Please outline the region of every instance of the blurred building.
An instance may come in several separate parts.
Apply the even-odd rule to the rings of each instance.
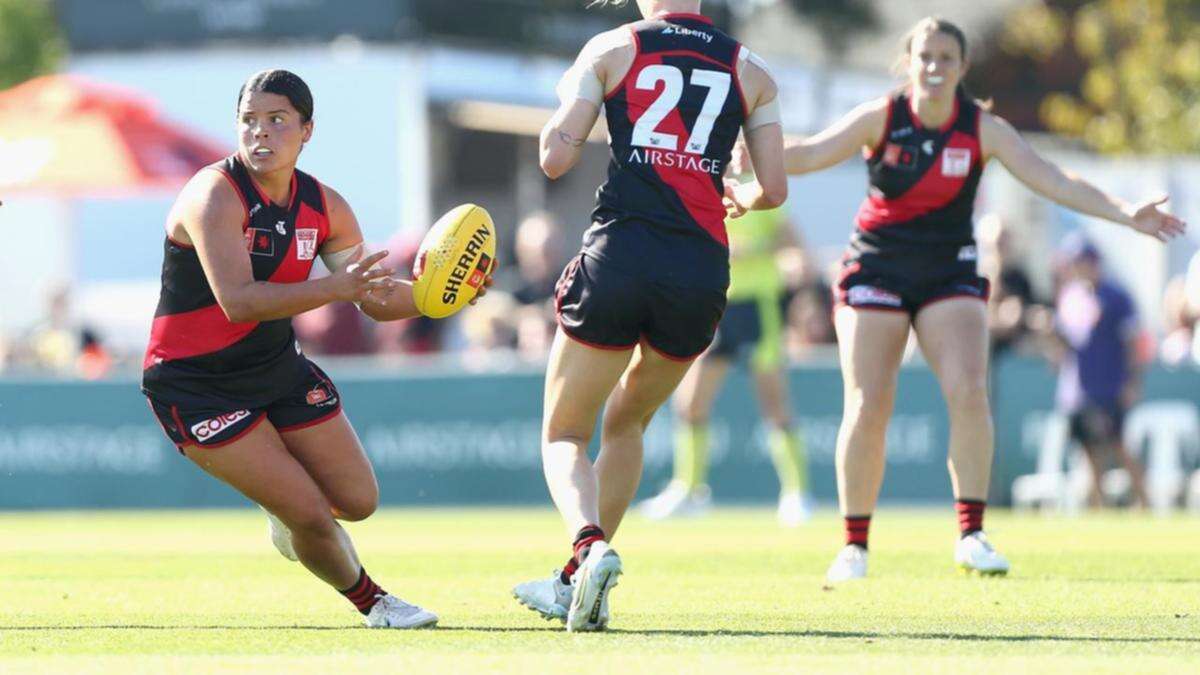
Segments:
[[[555,105],[554,84],[588,37],[635,17],[636,8],[586,10],[586,0],[360,0],[173,0],[164,3],[139,0],[56,0],[57,11],[71,50],[67,70],[145,93],[172,120],[234,148],[234,108],[239,85],[256,70],[283,66],[302,75],[314,91],[316,131],[299,165],[341,192],[352,205],[369,241],[382,244],[398,231],[423,232],[437,215],[467,200],[487,206],[498,224],[501,267],[514,264],[515,223],[525,214],[543,210],[557,217],[572,248],[589,222],[595,189],[604,179],[607,159],[602,122],[577,169],[559,181],[547,181],[537,168],[537,133]],[[779,83],[788,132],[803,134],[819,129],[861,102],[886,93],[898,82],[890,72],[903,34],[922,16],[939,13],[963,25],[975,54],[987,52],[1006,12],[1021,0],[972,3],[944,0],[876,1],[872,26],[833,34],[794,12],[791,0],[706,0],[703,10],[765,57]],[[0,225],[20,234],[9,250],[62,252],[54,260],[14,259],[0,286],[41,274],[44,284],[72,283],[85,319],[100,326],[114,350],[141,350],[157,295],[163,220],[174,195],[166,192],[132,198],[88,198],[65,204],[14,197],[0,211]],[[987,171],[980,193],[980,210],[1000,213],[1029,252],[1032,282],[1049,291],[1047,244],[1065,230],[1086,226],[1103,251],[1130,250],[1138,256],[1114,256],[1114,272],[1130,286],[1144,316],[1156,316],[1167,275],[1181,272],[1192,250],[1174,253],[1051,206],[996,167]],[[840,255],[867,184],[862,162],[851,161],[832,169],[793,180],[788,209],[821,268]],[[1200,163],[1098,161],[1092,154],[1062,155],[1080,173],[1130,199],[1171,187],[1185,194]],[[16,330],[33,320],[11,309],[0,313],[0,332]],[[8,227],[50,219],[55,227]],[[1175,205],[1188,216],[1200,199]],[[1044,147],[1061,154],[1061,144]]]

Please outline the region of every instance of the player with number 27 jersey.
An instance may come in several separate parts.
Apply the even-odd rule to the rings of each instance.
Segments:
[[[695,359],[709,347],[725,307],[729,275],[729,249],[725,230],[726,202],[737,212],[779,207],[787,193],[777,89],[763,63],[700,14],[700,0],[637,0],[644,19],[592,38],[559,83],[560,105],[540,135],[540,166],[551,180],[566,174],[578,161],[603,107],[610,137],[611,163],[580,253],[565,268],[555,293],[559,327],[546,366],[542,457],[549,492],[574,538],[570,559],[550,577],[519,584],[512,592],[518,601],[549,619],[561,619],[571,631],[602,630],[609,623],[609,595],[624,569],[610,542],[641,480],[644,426],[676,387]],[[723,176],[739,133],[744,131],[751,158],[760,175],[759,185],[726,185]],[[594,466],[587,452],[603,406],[601,456]],[[594,0],[593,6],[624,4],[624,0]]]
[[[739,60],[749,54],[735,40],[715,29],[707,17],[696,15],[669,15],[629,25],[636,49],[635,59],[624,79],[604,102],[612,153],[607,182],[600,188],[593,226],[585,236],[585,251],[599,260],[653,273],[659,281],[683,286],[724,290],[728,285],[728,241],[725,233],[722,177],[747,114],[738,77]]]

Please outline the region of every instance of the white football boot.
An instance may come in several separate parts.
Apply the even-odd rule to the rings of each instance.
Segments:
[[[807,494],[797,491],[788,491],[780,494],[777,510],[777,520],[780,526],[787,527],[796,527],[810,520],[812,516],[812,500]]]
[[[663,520],[673,518],[698,517],[707,513],[711,506],[711,492],[707,484],[690,489],[681,481],[671,481],[661,493],[641,503],[638,509],[644,517],[653,520]]]
[[[847,544],[838,554],[825,575],[828,582],[835,583],[865,578],[867,573],[868,550],[853,544]]]
[[[983,576],[999,576],[1006,575],[1010,568],[1010,563],[1005,557],[996,551],[982,531],[977,531],[959,539],[955,547],[955,564],[966,573],[975,572]]]
[[[562,583],[559,570],[556,570],[550,578],[537,579],[519,584],[512,589],[512,595],[518,602],[541,615],[543,619],[566,621],[572,597],[572,585]]]
[[[292,561],[298,561],[298,557],[294,550],[290,529],[279,519],[273,514],[265,509],[263,509],[268,518],[270,539],[272,543],[282,556]]]
[[[385,628],[408,629],[431,627],[437,624],[438,618],[435,614],[418,606],[412,605],[390,594],[378,596],[377,601],[365,618],[366,626],[372,628]]]
[[[572,577],[572,596],[567,618],[566,628],[569,632],[602,630],[606,627],[608,618],[607,605],[607,595],[618,582],[618,578],[622,573],[622,565],[618,554],[602,540],[591,545],[587,557]]]

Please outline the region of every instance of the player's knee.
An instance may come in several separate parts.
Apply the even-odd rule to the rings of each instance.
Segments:
[[[672,400],[673,410],[678,420],[686,424],[698,425],[708,423],[709,407],[702,403],[699,396],[693,395],[684,396],[676,395]]]
[[[321,500],[320,502],[303,506],[287,509],[278,516],[284,522],[294,535],[322,537],[331,534],[336,526],[332,512],[328,504]]]
[[[581,427],[575,428],[568,426],[559,426],[551,425],[546,428],[543,433],[543,438],[544,446],[549,446],[558,443],[571,443],[578,446],[586,448],[591,441],[592,433],[592,429],[585,429]]]
[[[371,516],[378,508],[378,490],[372,490],[355,495],[347,499],[340,500],[334,507],[334,515],[341,520],[355,522],[364,520]]]
[[[847,419],[853,421],[856,425],[885,427],[890,414],[894,399],[894,390],[890,387],[861,387],[851,391],[845,402],[845,414]]]
[[[953,410],[971,410],[975,411],[988,410],[989,406],[987,382],[985,376],[966,373],[950,377],[944,385],[944,392],[948,406]]]
[[[364,503],[351,505],[344,508],[338,508],[334,511],[337,519],[349,522],[357,522],[369,518],[376,510],[378,504],[373,502],[369,503],[365,502]]]
[[[643,433],[645,428],[645,416],[621,415],[611,416],[605,415],[602,425],[602,433],[605,438],[640,437]]]
[[[640,436],[644,431],[653,414],[653,410],[647,411],[644,406],[632,405],[627,401],[620,401],[605,408],[602,420],[602,432],[605,438]]]

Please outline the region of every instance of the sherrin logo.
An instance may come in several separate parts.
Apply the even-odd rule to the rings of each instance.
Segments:
[[[457,312],[478,294],[495,264],[495,231],[492,219],[485,209],[473,204],[462,204],[443,215],[423,238],[414,267],[413,298],[417,309],[422,315],[433,318],[444,318]]]
[[[478,286],[469,282],[479,279],[478,283],[482,283],[482,278],[473,276],[471,271],[476,267],[475,263],[480,256],[482,246],[486,242],[489,231],[486,226],[480,226],[472,235],[463,253],[450,272],[442,294],[442,302],[448,305],[455,304],[462,285],[466,282],[474,287]]]
[[[250,416],[249,410],[240,410],[234,412],[223,414],[198,423],[191,427],[191,432],[194,438],[199,441],[204,441],[217,435],[237,422]]]

